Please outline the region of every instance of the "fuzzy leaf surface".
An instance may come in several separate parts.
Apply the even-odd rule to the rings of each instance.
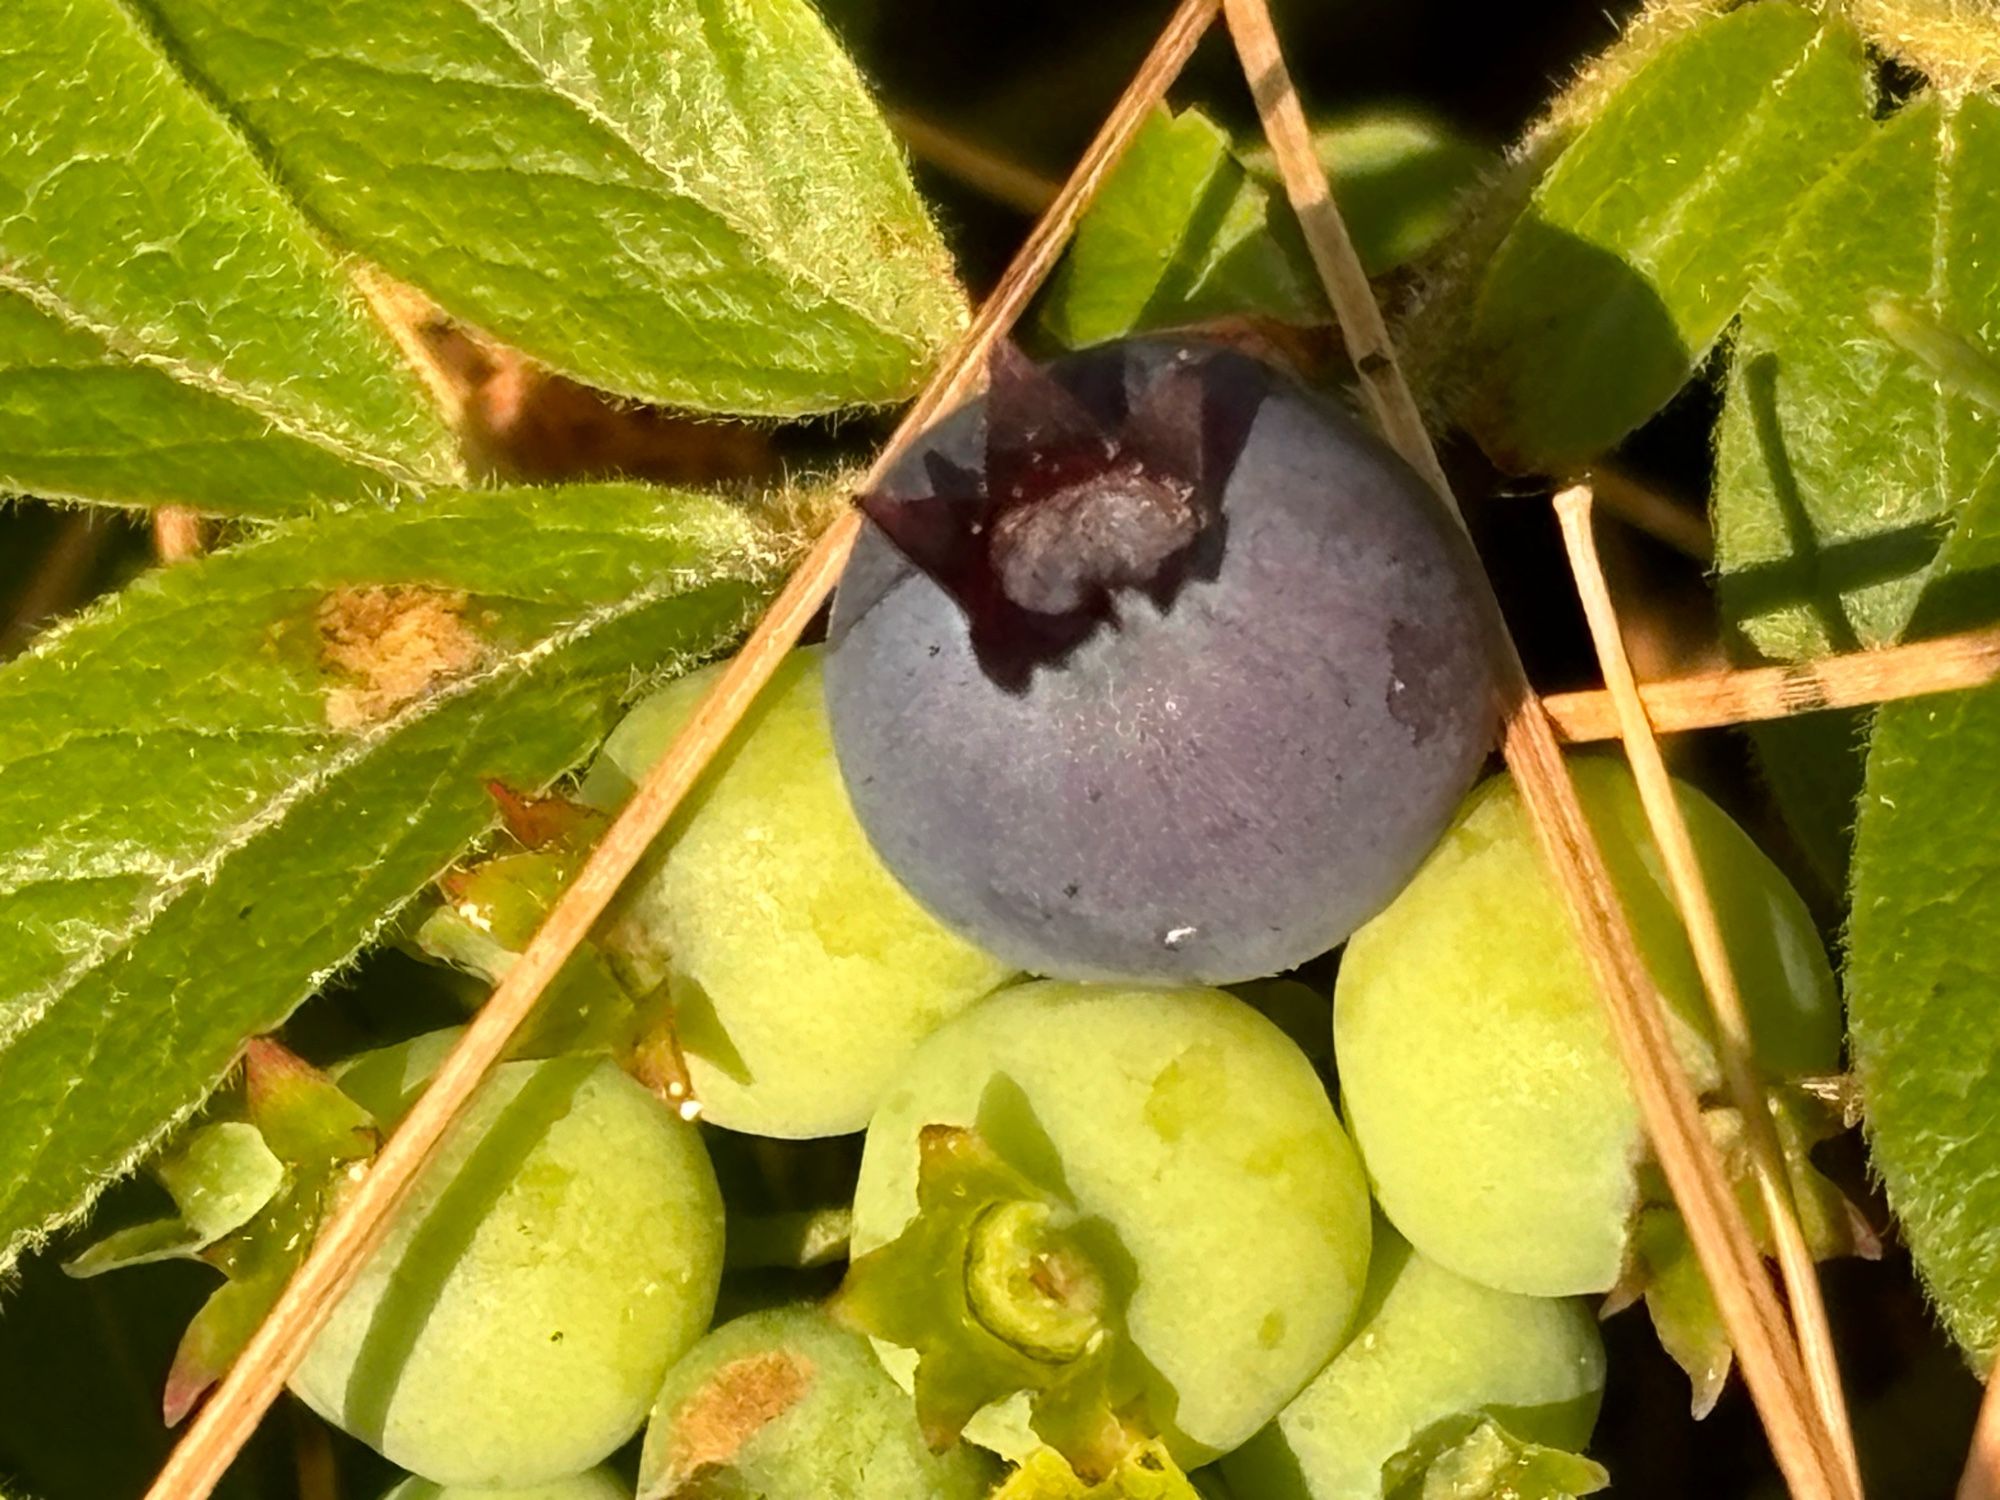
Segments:
[[[1906,308],[1943,336],[1990,356],[2000,349],[1992,312],[2000,295],[2000,102],[1980,94],[1954,104],[1932,95],[1908,105],[1810,195],[1744,309],[1719,436],[1714,512],[1723,605],[1730,622],[1767,656],[1791,659],[1894,642],[1905,630],[1956,511],[1995,492],[2000,416],[1884,329],[1885,312]]]
[[[1974,1364],[1985,1372],[2000,1344],[2000,1128],[2000,954],[1979,937],[2000,925],[2000,686],[1886,704],[1876,713],[1855,837],[1846,977],[1852,1060],[1861,1088],[1872,1162],[1942,1321]],[[2000,495],[1988,494],[1965,513],[1934,571],[1915,619],[1920,632],[1956,627],[2000,616]]]
[[[341,267],[224,116],[184,80],[129,7],[118,0],[12,0],[0,10],[0,90],[9,125],[0,146],[0,490],[131,505],[182,504],[224,514],[279,515],[397,485],[451,480],[458,467],[449,435]]]
[[[1804,190],[1864,137],[1870,115],[1867,64],[1854,34],[1783,0],[1768,0],[1705,20],[1663,48],[1623,85],[1548,171],[1487,270],[1473,310],[1466,361],[1477,374],[1463,414],[1490,456],[1515,470],[1565,471],[1609,448],[1662,407],[1683,386],[1731,319]]]
[[[1050,334],[1067,347],[1079,348],[1138,332],[1228,315],[1259,316],[1297,325],[1327,322],[1330,315],[1294,222],[1269,183],[1251,174],[1233,154],[1227,133],[1195,108],[1174,114],[1162,107],[1149,118],[1083,220],[1044,305],[1041,321]]]
[[[232,551],[146,576],[0,670],[0,1096],[8,1100],[8,1129],[0,1139],[0,1266],[77,1213],[218,1083],[246,1037],[277,1026],[496,819],[489,779],[521,791],[539,789],[594,749],[623,698],[648,677],[682,668],[732,641],[784,562],[781,536],[735,503],[632,484],[435,495],[293,522]]]
[[[318,0],[149,0],[176,43],[256,135],[302,202],[342,239],[457,314],[567,374],[620,394],[710,412],[787,415],[893,401],[913,393],[930,360],[961,324],[964,304],[945,253],[887,128],[850,63],[806,0]]]
[[[1415,112],[1387,108],[1316,123],[1312,130],[1313,145],[1364,269],[1370,277],[1385,275],[1431,250],[1458,223],[1465,195],[1495,163],[1492,153],[1432,117]],[[1240,151],[1244,164],[1282,199],[1285,190],[1275,157],[1266,144]],[[1301,268],[1317,287],[1316,275],[1308,259]]]

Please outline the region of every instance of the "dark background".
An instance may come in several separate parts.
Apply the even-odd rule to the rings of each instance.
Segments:
[[[1169,9],[1161,0],[1024,0],[998,7],[956,0],[825,0],[889,105],[962,143],[1052,180],[1065,174],[1144,53]],[[139,1493],[165,1447],[152,1414],[172,1343],[209,1281],[199,1267],[162,1266],[85,1285],[66,1283],[46,1261],[28,1267],[24,1286],[0,1302],[0,1493],[18,1479],[23,1500],[116,1500]],[[1499,151],[1528,124],[1581,60],[1612,40],[1629,4],[1534,0],[1499,5],[1430,0],[1279,0],[1275,7],[1310,112],[1323,114],[1388,103],[1420,106]],[[1835,1264],[1826,1280],[1872,1494],[1890,1500],[1949,1497],[1964,1454],[1979,1390],[1924,1311],[1904,1258],[1892,1244],[1883,1264]],[[1660,1353],[1641,1311],[1627,1312],[1606,1324],[1612,1374],[1595,1454],[1610,1467],[1617,1496],[1763,1498],[1782,1494],[1740,1384],[1698,1428],[1687,1416],[1687,1381]],[[1537,681],[1546,688],[1589,681],[1595,675],[1546,507],[1454,449],[1455,478]],[[146,529],[121,517],[62,512],[27,502],[0,511],[0,657],[19,649],[36,628],[148,565]],[[373,1457],[282,1407],[235,1477],[233,1497],[373,1497],[386,1473]],[[1611,549],[1623,605],[1658,624],[1669,661],[1682,635],[1714,635],[1700,571],[1647,542],[1625,539]],[[991,283],[1029,225],[1025,214],[920,161],[919,182],[936,205],[974,293]],[[1695,388],[1632,445],[1649,471],[1696,500],[1706,482],[1711,395]],[[1718,734],[1682,750],[1683,762],[1785,858],[1783,834],[1767,815],[1737,741]],[[1254,124],[1231,52],[1212,35],[1174,94],[1247,134]],[[1851,1140],[1839,1165],[1844,1180],[1867,1192]],[[1872,1221],[1887,1224],[1880,1200],[1868,1201]]]

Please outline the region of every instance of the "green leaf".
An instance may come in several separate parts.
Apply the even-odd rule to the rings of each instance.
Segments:
[[[1565,471],[1603,452],[1661,408],[1686,382],[1731,319],[1804,189],[1863,138],[1869,119],[1869,70],[1853,33],[1782,0],[1764,0],[1703,21],[1667,45],[1626,83],[1556,161],[1485,272],[1463,357],[1476,376],[1464,403],[1465,420],[1495,460],[1517,470]]]
[[[2000,31],[1996,31],[1990,6],[1967,7],[1958,0],[1843,0],[1843,6],[1875,49],[1927,78],[1935,86],[1951,94],[2000,86]]]
[[[1745,306],[1720,430],[1714,508],[1723,605],[1732,623],[1765,655],[1789,660],[1894,641],[1904,633],[1955,510],[2000,488],[1993,459],[2000,418],[1935,365],[1937,347],[1957,343],[1989,358],[1998,348],[1992,318],[2000,281],[2000,102],[1978,95],[1957,104],[1929,95],[1885,124],[1803,204],[1770,269]]]
[[[333,254],[321,244],[224,118],[180,78],[160,48],[120,0],[14,0],[0,9],[0,97],[6,97],[10,128],[0,159],[0,490],[136,505],[179,503],[223,513],[276,515],[398,484],[451,480],[458,468],[449,436]]]
[[[242,1227],[266,1207],[285,1185],[285,1166],[269,1148],[260,1129],[246,1121],[228,1120],[200,1127],[151,1165],[153,1173],[170,1192],[179,1211],[176,1216],[135,1225],[106,1236],[63,1266],[69,1274],[81,1279],[157,1260],[195,1258],[216,1241]]]
[[[1150,116],[1082,223],[1045,302],[1041,321],[1051,336],[1068,347],[1081,347],[1132,333],[1227,315],[1259,316],[1294,324],[1324,323],[1330,315],[1288,209],[1272,217],[1273,191],[1233,157],[1227,134],[1196,109],[1173,115],[1163,107]]]
[[[1495,162],[1491,153],[1424,114],[1384,109],[1325,122],[1313,127],[1314,148],[1365,271],[1373,278],[1395,270],[1434,248],[1458,222],[1465,194]],[[1283,190],[1275,159],[1267,145],[1257,145],[1240,153],[1245,165],[1281,195]]]
[[[76,1214],[106,1181],[127,1170],[217,1083],[247,1036],[275,1027],[494,821],[490,780],[531,792],[577,763],[599,742],[622,698],[650,675],[678,670],[727,644],[768,592],[791,541],[734,504],[631,484],[452,494],[339,512],[282,527],[228,553],[146,576],[0,672],[0,1097],[8,1099],[9,1128],[0,1139],[0,1264]]]
[[[2000,925],[2000,686],[1884,706],[1876,720],[1856,837],[1847,975],[1851,1051],[1862,1094],[1871,1153],[1904,1238],[1949,1331],[1978,1369],[1987,1370],[2000,1340],[2000,1091],[2000,955],[1986,939]]]
[[[449,0],[414,8],[397,0],[147,0],[181,51],[256,134],[302,202],[343,240],[461,316],[568,374],[618,393],[710,412],[787,415],[893,401],[913,393],[931,360],[964,319],[962,293],[890,135],[849,61],[805,0]]]
[[[1773,653],[1812,652],[1829,640],[1883,640],[1992,621],[2000,568],[2000,484],[1995,483],[1990,310],[2000,291],[2000,101],[1978,95],[1954,102],[1931,96],[1907,107],[1813,206],[1820,222],[1845,208],[1859,263],[1853,273],[1801,243],[1794,296],[1811,290],[1796,339],[1773,345],[1776,400],[1759,414],[1787,445],[1789,547],[1772,550],[1797,566],[1793,595],[1752,620]],[[1883,705],[1875,714],[1854,837],[1846,977],[1852,1061],[1861,1090],[1873,1166],[1945,1325],[1977,1368],[1990,1368],[2000,1331],[2000,1036],[1991,1022],[2000,1001],[2000,958],[1977,939],[2000,921],[2000,686]]]

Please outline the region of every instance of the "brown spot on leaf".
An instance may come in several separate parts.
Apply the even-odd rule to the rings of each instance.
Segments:
[[[413,586],[382,586],[339,589],[322,600],[317,613],[321,669],[331,678],[326,695],[326,722],[336,730],[360,730],[383,720],[445,680],[476,664],[482,644],[464,622],[465,594]]]
[[[814,1372],[811,1362],[797,1352],[781,1350],[752,1355],[721,1366],[700,1389],[682,1403],[673,1418],[673,1456],[657,1493],[669,1497],[701,1470],[727,1465],[757,1433],[800,1401],[809,1389]]]

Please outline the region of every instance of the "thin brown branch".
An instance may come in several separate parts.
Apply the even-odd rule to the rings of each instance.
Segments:
[[[1859,1494],[1860,1474],[1834,1345],[1813,1257],[1800,1223],[1789,1172],[1756,1065],[1750,1025],[1709,890],[1660,748],[1643,706],[1594,539],[1591,488],[1579,484],[1554,498],[1569,560],[1593,642],[1619,720],[1621,736],[1654,840],[1660,851],[1714,1017],[1716,1050],[1730,1098],[1741,1118],[1759,1192],[1773,1236],[1795,1330],[1820,1417],[1842,1461],[1850,1487]]]
[[[886,110],[888,121],[915,158],[998,203],[1030,216],[1044,214],[1061,190],[1058,183],[1013,160],[909,111]]]
[[[199,513],[189,508],[177,506],[164,506],[155,510],[152,517],[155,554],[163,564],[172,564],[199,556],[206,546],[203,522]]]
[[[422,291],[396,280],[377,267],[356,260],[350,268],[351,279],[377,319],[429,393],[446,423],[456,433],[464,432],[469,392],[462,376],[440,357],[425,330],[444,315]]]
[[[1649,683],[1639,691],[1654,732],[1664,734],[1765,721],[1831,709],[1863,706],[1983,686],[2000,679],[2000,626],[1914,644],[1855,652],[1810,663],[1738,669]],[[1595,689],[1551,695],[1543,701],[1561,739],[1572,743],[1616,739],[1620,728],[1610,693]]]
[[[2000,1361],[1996,1361],[1993,1372],[1989,1378],[1975,1428],[1968,1460],[1956,1490],[1956,1500],[2000,1500]]]
[[[1264,0],[1224,0],[1224,12],[1263,127],[1312,258],[1334,308],[1346,351],[1360,379],[1363,394],[1389,442],[1448,500],[1450,489],[1400,364],[1379,307],[1329,187],[1329,174],[1317,152]]]
[[[303,1403],[292,1402],[292,1419],[298,1500],[338,1500],[340,1490],[338,1466],[329,1430]]]
[[[676,740],[650,772],[352,1193],[333,1216],[279,1300],[169,1457],[148,1493],[148,1500],[206,1500],[383,1234],[395,1208],[546,987],[604,910],[623,881],[831,591],[861,523],[852,509],[830,526]],[[1160,38],[1049,211],[1026,240],[1004,279],[899,425],[864,484],[878,479],[933,417],[977,388],[988,354],[1050,272],[1078,218],[1151,109],[1159,102],[1215,16],[1217,0],[1181,0]]]
[[[42,555],[30,580],[24,586],[12,616],[0,628],[0,661],[17,653],[52,619],[68,610],[86,594],[92,575],[115,529],[107,512],[80,508],[62,516],[56,535]]]
[[[1587,471],[1578,481],[1591,486],[1599,509],[1707,567],[1714,559],[1714,538],[1706,519],[1692,507],[1616,469],[1602,466]]]
[[[1660,1003],[1579,802],[1549,721],[1509,639],[1502,639],[1504,751],[1575,922],[1652,1142],[1714,1293],[1775,1457],[1794,1495],[1804,1500],[1859,1500],[1813,1403],[1796,1344],[1713,1144],[1700,1119],[1698,1102],[1672,1041]],[[1389,439],[1450,504],[1449,490],[1315,153],[1264,0],[1225,0],[1224,7],[1262,122],[1372,408]]]

